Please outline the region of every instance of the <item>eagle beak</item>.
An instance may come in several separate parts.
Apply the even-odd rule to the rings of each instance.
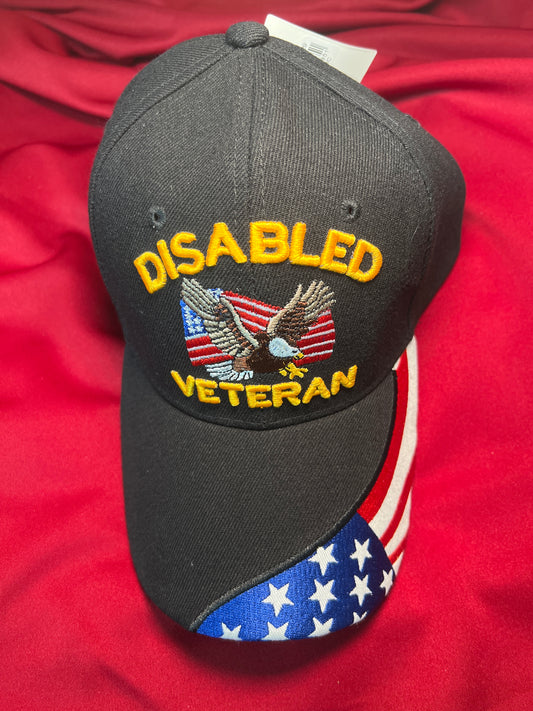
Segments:
[[[302,352],[298,352],[295,356],[296,359],[300,359],[304,358],[304,354]]]

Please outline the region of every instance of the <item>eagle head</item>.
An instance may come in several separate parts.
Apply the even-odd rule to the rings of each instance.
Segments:
[[[302,358],[303,354],[295,347],[288,344],[286,340],[280,337],[274,337],[268,344],[268,349],[271,355],[277,358],[284,360],[292,358]]]

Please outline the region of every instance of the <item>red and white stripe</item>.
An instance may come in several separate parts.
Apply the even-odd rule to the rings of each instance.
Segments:
[[[412,483],[412,464],[416,447],[418,400],[418,371],[416,342],[414,337],[395,367],[397,378],[397,405],[395,422],[388,453],[384,465],[372,490],[357,512],[364,518],[381,541],[396,573],[400,567],[409,525]]]
[[[220,363],[233,360],[231,356],[220,351],[211,341],[208,335],[201,336],[191,336],[186,339],[187,348],[192,365],[196,365]]]

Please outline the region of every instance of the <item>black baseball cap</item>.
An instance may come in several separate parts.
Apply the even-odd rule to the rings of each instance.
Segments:
[[[277,640],[320,636],[363,620],[388,596],[402,559],[409,519],[417,409],[416,323],[450,271],[458,253],[465,184],[455,160],[418,123],[369,90],[298,47],[272,37],[261,23],[245,22],[231,26],[225,34],[201,37],[178,44],[146,66],[124,90],[108,123],[92,171],[89,206],[92,235],[99,266],[119,316],[126,341],[121,406],[123,477],[129,543],[139,582],[155,604],[183,627],[209,636],[245,640]]]

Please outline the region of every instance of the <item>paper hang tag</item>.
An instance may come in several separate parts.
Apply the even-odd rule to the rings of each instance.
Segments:
[[[361,82],[377,53],[374,49],[358,47],[337,41],[301,27],[270,14],[269,14],[264,23],[271,36],[287,41],[306,50],[356,81]]]

